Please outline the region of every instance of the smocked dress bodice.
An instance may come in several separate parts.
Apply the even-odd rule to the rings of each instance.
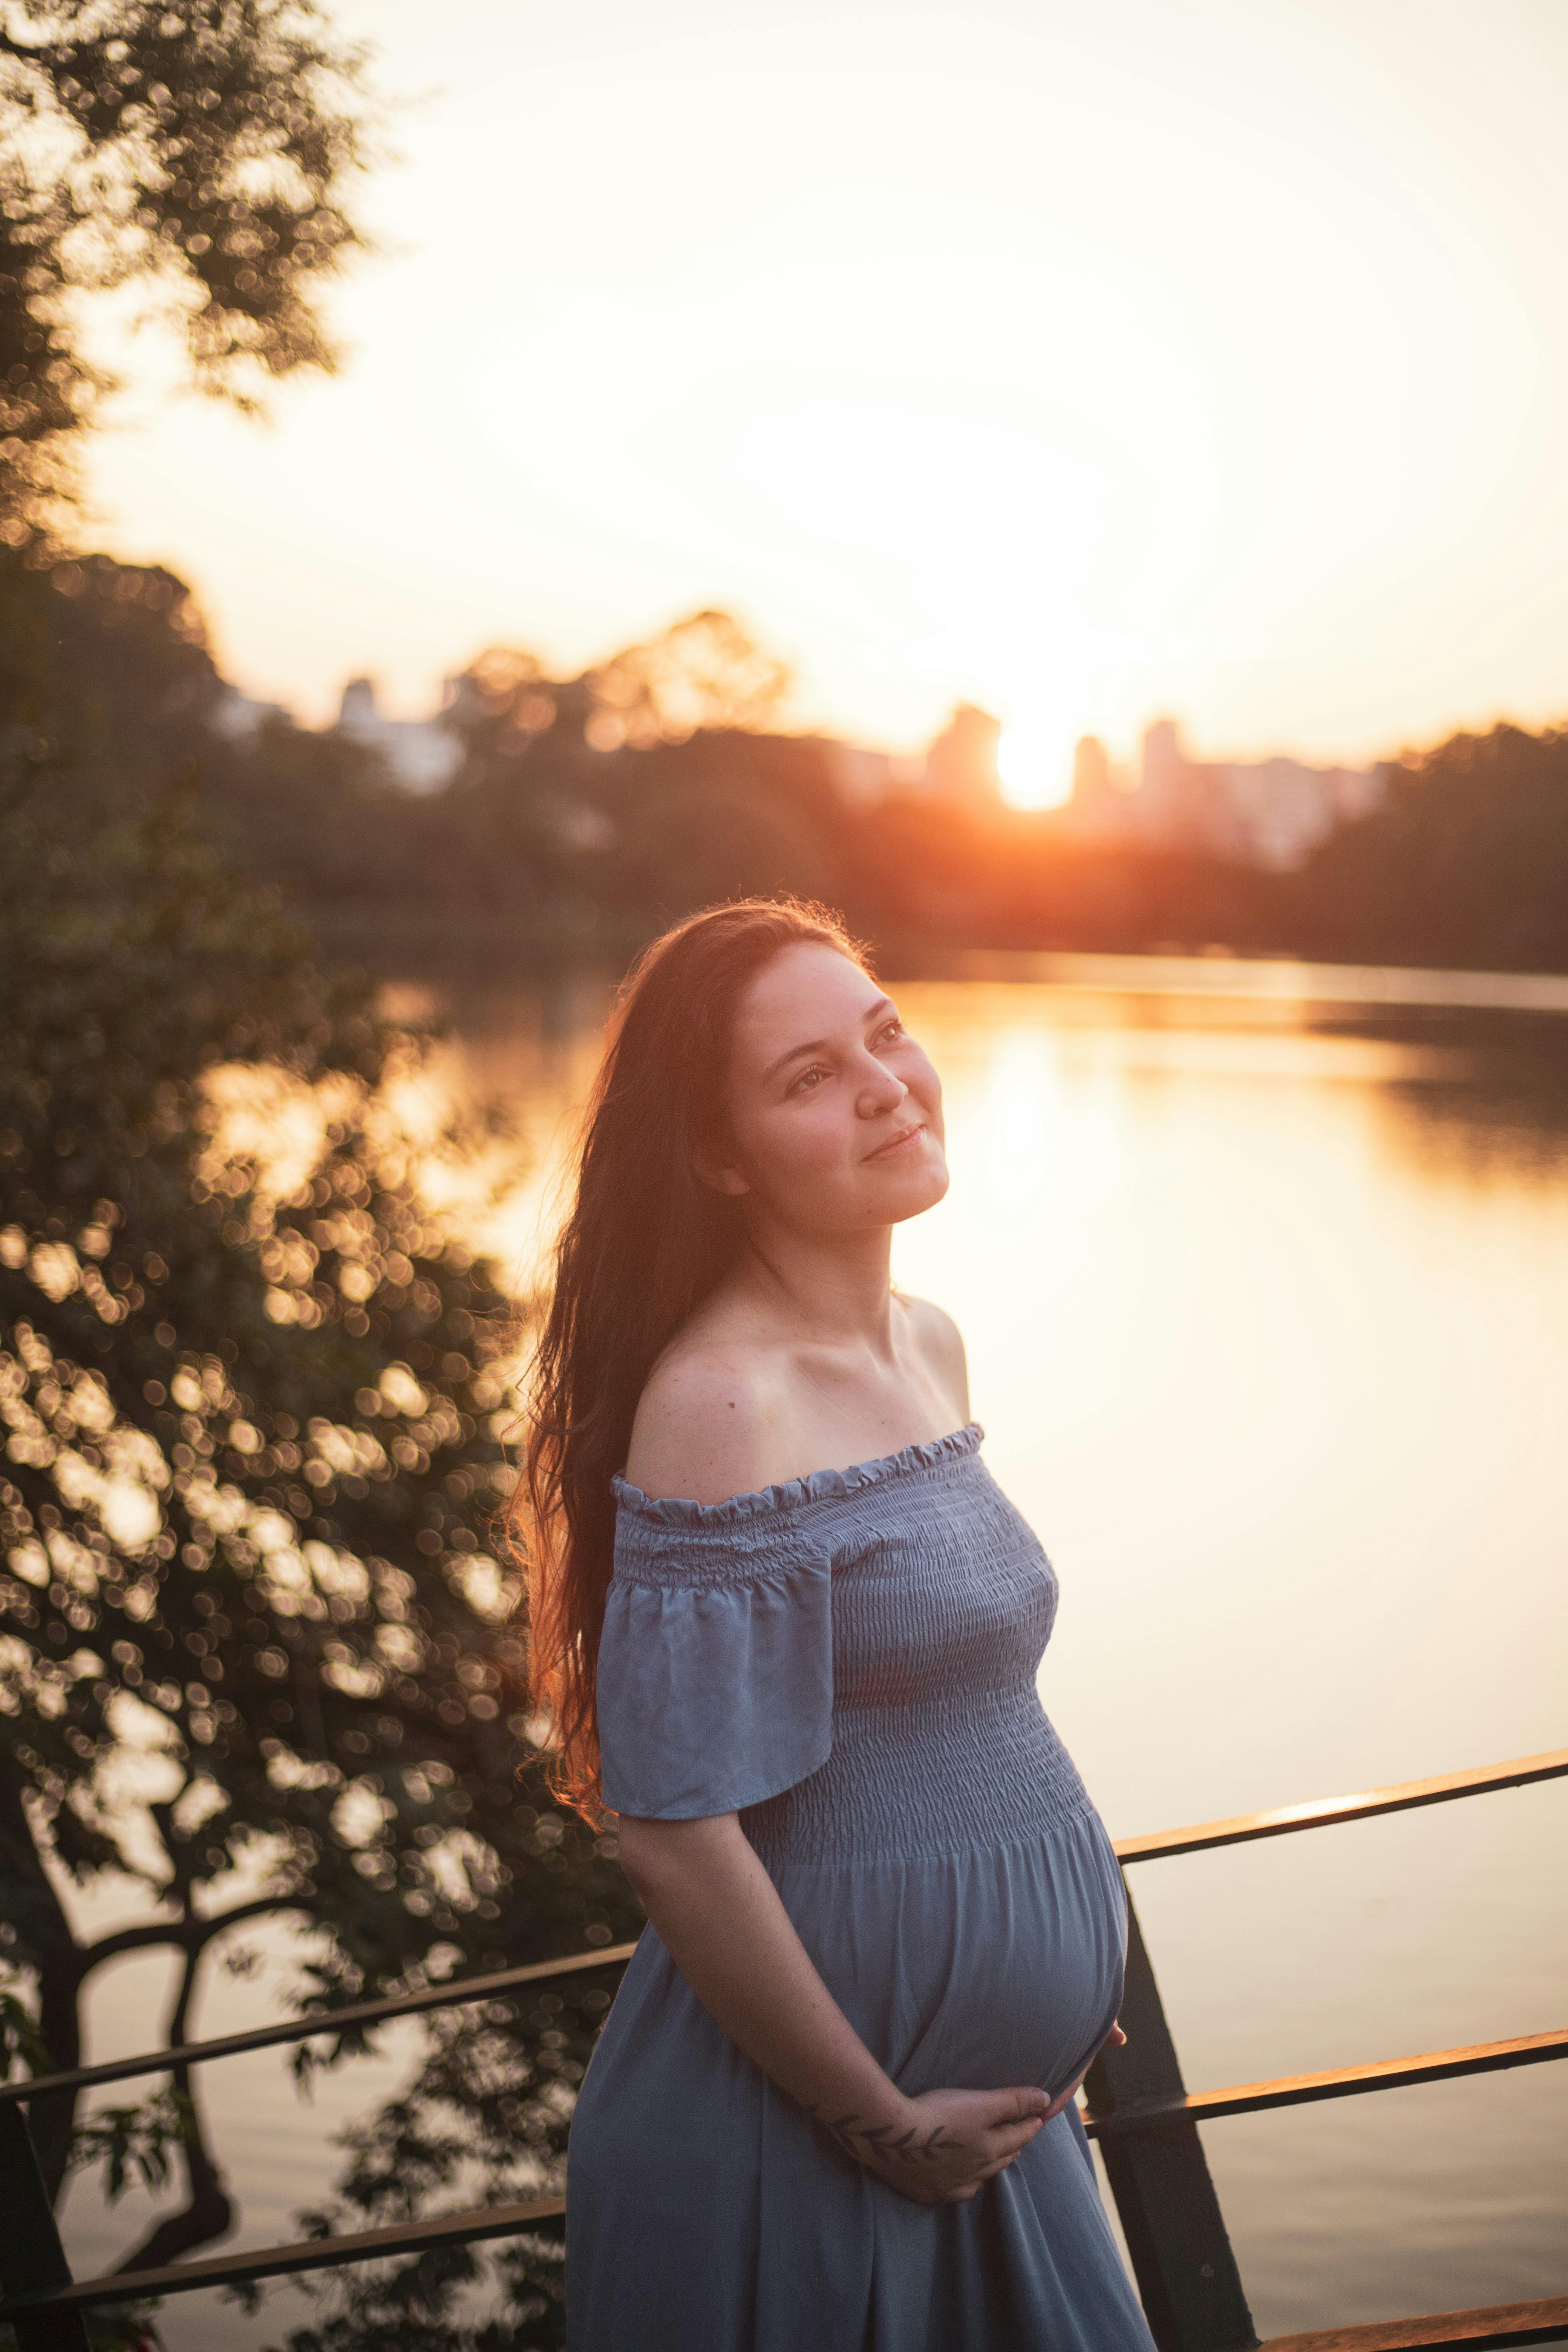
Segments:
[[[993,1480],[979,1453],[983,1432],[974,1423],[950,1435],[847,1471],[827,1470],[712,1506],[653,1498],[619,1478],[615,1570],[598,1667],[605,1802],[616,1811],[675,1818],[742,1810],[747,1834],[771,1864],[931,1857],[1042,1832],[1089,1805],[1079,1777],[1040,1706],[1036,1679],[1057,1612],[1058,1580],[1035,1534]]]

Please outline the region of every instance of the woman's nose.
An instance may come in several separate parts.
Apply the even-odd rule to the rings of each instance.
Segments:
[[[858,1115],[864,1118],[881,1117],[897,1108],[909,1095],[909,1087],[897,1074],[881,1063],[873,1061],[857,1104]]]

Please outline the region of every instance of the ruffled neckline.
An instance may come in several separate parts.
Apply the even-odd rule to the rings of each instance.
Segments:
[[[905,1472],[925,1468],[976,1452],[984,1435],[982,1424],[974,1422],[935,1440],[911,1444],[891,1454],[842,1469],[827,1468],[753,1492],[739,1494],[711,1505],[676,1497],[654,1498],[616,1473],[610,1485],[619,1506],[667,1525],[711,1525],[738,1520],[809,1502],[845,1497]]]

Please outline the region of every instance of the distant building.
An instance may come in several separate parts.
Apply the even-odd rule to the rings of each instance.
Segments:
[[[802,738],[821,751],[839,794],[850,805],[865,808],[888,800],[936,801],[979,809],[998,807],[1002,795],[996,753],[1002,732],[1000,722],[972,705],[956,706],[947,725],[922,753],[891,753],[822,736]]]
[[[1115,790],[1109,756],[1103,742],[1097,737],[1084,736],[1075,745],[1073,760],[1071,798],[1086,807],[1104,803],[1110,793]]]
[[[232,741],[245,741],[272,719],[292,725],[291,715],[281,706],[245,696],[237,688],[225,682],[211,707],[207,722],[221,735]]]
[[[973,705],[961,704],[955,708],[946,729],[932,740],[926,761],[925,782],[928,795],[948,803],[980,810],[993,810],[1001,804],[1001,784],[996,756],[1003,729],[999,720]]]
[[[1164,717],[1153,721],[1144,730],[1141,749],[1140,791],[1145,810],[1174,811],[1179,804],[1191,766],[1181,740],[1178,721]]]
[[[1103,742],[1095,736],[1084,736],[1074,748],[1070,794],[1054,819],[1058,826],[1085,839],[1106,845],[1124,844],[1136,835],[1135,797],[1131,780],[1113,766]]]
[[[1341,824],[1372,813],[1384,798],[1386,782],[1384,770],[1316,769],[1285,757],[1260,762],[1231,765],[1217,772],[1224,779],[1238,833],[1253,863],[1282,870],[1299,866]]]
[[[1061,824],[1082,838],[1186,851],[1282,870],[1300,866],[1337,826],[1366,814],[1380,804],[1385,787],[1384,769],[1318,768],[1284,757],[1249,763],[1202,762],[1187,754],[1175,719],[1153,720],[1142,736],[1136,782],[1129,788],[1118,783],[1101,744],[1085,737],[1075,756],[1073,793],[1062,814]]]
[[[851,744],[832,738],[813,736],[803,739],[820,752],[840,797],[852,806],[865,808],[889,798],[920,797],[926,789],[927,754],[900,755]]]
[[[336,732],[378,755],[397,782],[409,792],[417,794],[437,792],[451,781],[463,759],[461,736],[440,717],[424,720],[401,720],[384,716],[377,709],[374,680],[362,677],[350,681],[343,689]]]
[[[1140,780],[1132,812],[1139,833],[1152,844],[1223,855],[1246,854],[1237,835],[1235,814],[1218,770],[1194,761],[1186,754],[1176,720],[1163,717],[1145,729],[1141,749]]]

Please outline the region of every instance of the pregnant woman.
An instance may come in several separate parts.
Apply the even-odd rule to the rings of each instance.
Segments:
[[[1150,2352],[1151,2339],[1108,2230],[1072,2092],[1115,2024],[1124,1953],[1125,1902],[1110,1842],[1035,1692],[1057,1587],[1040,1546],[983,1465],[958,1332],[946,1314],[890,1286],[890,1233],[947,1192],[940,1082],[838,923],[795,902],[747,901],[693,917],[651,948],[623,991],[589,1114],[537,1365],[527,1474],[520,1490],[531,1562],[532,1672],[568,1793],[617,1814],[621,1857],[649,1916],[582,2087],[569,2146],[567,2266],[571,2352]]]

